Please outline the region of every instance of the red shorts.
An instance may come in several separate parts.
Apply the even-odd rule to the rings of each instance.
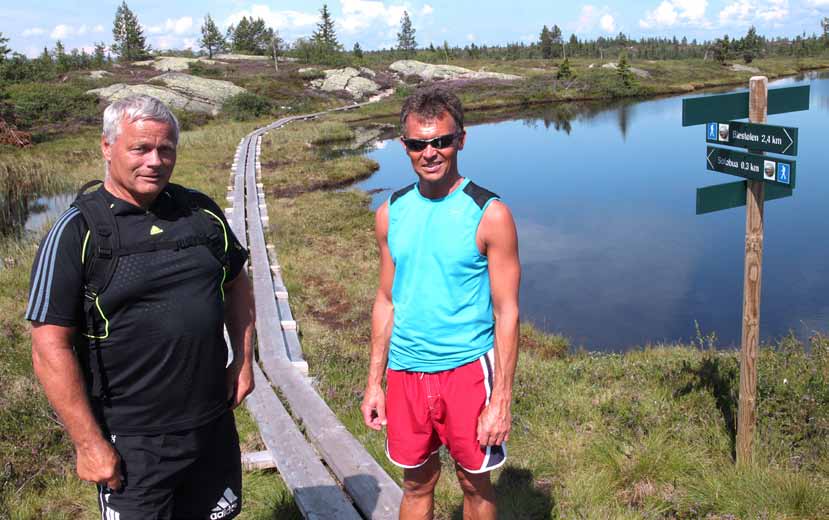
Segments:
[[[415,468],[423,465],[433,453],[437,452],[441,445],[445,445],[453,459],[465,470],[471,473],[484,473],[502,465],[506,458],[506,445],[481,447],[477,439],[478,418],[490,399],[494,373],[493,350],[477,360],[451,370],[434,373],[387,370],[386,410],[387,424],[386,454],[392,463],[404,468]]]

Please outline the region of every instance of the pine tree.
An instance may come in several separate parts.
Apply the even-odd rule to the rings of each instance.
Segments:
[[[397,49],[409,57],[415,53],[417,45],[415,37],[415,31],[407,11],[404,11],[400,21],[400,32],[397,33],[398,44]]]
[[[554,48],[551,33],[548,27],[544,25],[541,32],[539,42],[542,58],[549,59],[553,57]]]
[[[363,52],[359,44],[359,42],[355,42],[352,52],[355,58],[361,60],[363,57]]]
[[[326,57],[342,50],[342,46],[338,41],[335,30],[334,22],[327,7],[327,4],[324,4],[320,11],[321,19],[312,35],[312,40],[318,47],[321,53]]]
[[[70,57],[66,54],[64,45],[62,44],[61,40],[57,40],[55,44],[54,53],[55,60],[57,71],[59,74],[67,72],[71,67],[71,62]]]
[[[550,37],[552,45],[552,56],[556,58],[559,54],[558,50],[562,43],[562,34],[561,30],[558,26],[554,24],[550,31]]]
[[[94,44],[94,50],[92,60],[93,65],[99,68],[103,66],[105,62],[106,56],[105,58],[106,47],[104,42],[98,42]]]
[[[761,52],[761,41],[757,34],[755,26],[750,26],[746,35],[742,40],[740,46],[742,51],[744,62],[747,64],[752,62]]]
[[[6,45],[10,39],[3,36],[2,32],[0,32],[0,62],[5,61],[6,57],[12,50]]]
[[[823,31],[823,35],[824,45],[829,46],[829,17],[824,17],[821,22],[821,26]]]
[[[232,51],[246,54],[267,55],[272,54],[272,41],[275,35],[273,29],[267,27],[263,19],[258,17],[258,19],[243,17],[235,27],[231,25],[228,29],[227,35],[227,39],[231,41]]]
[[[713,50],[715,59],[722,65],[724,65],[728,59],[731,47],[731,43],[727,34],[723,38],[719,38],[715,41]]]
[[[208,51],[208,55],[212,60],[214,50],[218,52],[224,49],[226,42],[224,37],[219,30],[209,13],[205,17],[201,30],[202,37],[199,41],[199,45]]]
[[[149,51],[142,29],[137,18],[127,5],[125,0],[123,0],[121,5],[117,8],[113,28],[113,38],[114,42],[111,47],[113,51],[117,53],[122,60],[129,61],[133,61],[141,58],[147,55]]]

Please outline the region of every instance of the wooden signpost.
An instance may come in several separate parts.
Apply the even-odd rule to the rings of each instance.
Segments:
[[[809,109],[809,86],[768,90],[766,76],[751,77],[749,92],[693,98],[683,100],[683,126],[706,124],[706,142],[748,148],[749,153],[711,146],[706,149],[706,165],[709,170],[740,176],[749,180],[697,189],[697,214],[746,205],[746,232],[744,272],[743,316],[741,342],[740,385],[736,453],[738,465],[750,464],[752,457],[752,445],[756,421],[757,354],[759,343],[760,321],[760,305],[764,220],[764,201],[790,196],[795,185],[795,161],[765,157],[764,152],[793,155],[797,152],[797,128],[766,126],[767,115]],[[732,120],[749,117],[749,124]]]

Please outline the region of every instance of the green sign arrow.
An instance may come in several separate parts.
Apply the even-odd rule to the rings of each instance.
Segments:
[[[706,141],[710,143],[741,147],[750,149],[754,152],[768,152],[793,156],[797,154],[798,128],[777,126],[734,121],[724,123],[720,122],[709,122],[706,126]]]
[[[737,92],[739,93],[726,94],[683,99],[682,126],[692,126],[717,121],[740,119],[748,117],[749,92]],[[775,89],[768,90],[767,114],[771,115],[804,110],[809,110],[810,85]]]
[[[746,205],[747,191],[747,181],[736,181],[697,189],[696,206],[696,214],[698,215]],[[764,200],[768,201],[792,196],[793,192],[792,188],[776,183],[768,183],[764,190]]]
[[[793,188],[795,187],[795,161],[786,160],[710,146],[707,149],[706,165],[709,170],[730,174],[753,180],[757,180],[778,183]]]

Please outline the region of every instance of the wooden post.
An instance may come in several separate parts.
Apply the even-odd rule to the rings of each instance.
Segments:
[[[746,237],[744,275],[743,317],[741,343],[740,385],[736,453],[737,465],[749,465],[752,460],[752,446],[756,421],[757,355],[759,342],[761,281],[764,226],[763,220],[764,206],[764,181],[747,180],[746,217]],[[767,117],[768,79],[762,75],[750,78],[749,111],[749,118],[752,123],[766,123]]]

